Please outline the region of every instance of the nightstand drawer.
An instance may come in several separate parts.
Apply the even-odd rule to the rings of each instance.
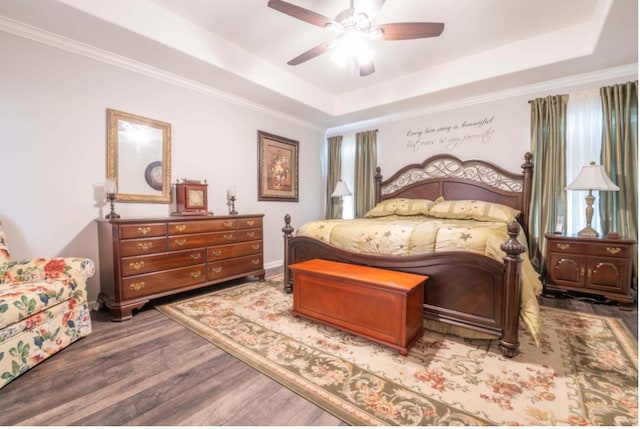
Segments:
[[[630,255],[630,246],[626,244],[617,244],[609,242],[605,243],[592,243],[568,242],[565,240],[550,240],[549,247],[549,251],[554,252],[577,254],[587,254],[595,256],[602,256],[628,258]]]

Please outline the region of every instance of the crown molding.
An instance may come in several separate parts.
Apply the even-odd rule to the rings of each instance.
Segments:
[[[68,38],[56,34],[0,15],[0,30],[24,38],[117,67],[177,86],[267,115],[280,120],[315,131],[322,131],[327,136],[350,131],[356,131],[395,121],[410,119],[436,113],[509,98],[553,91],[557,89],[638,74],[638,64],[632,64],[533,84],[456,100],[423,108],[369,119],[329,128],[312,123],[218,89],[165,71],[141,62]]]
[[[44,30],[0,15],[0,30],[23,38],[101,62],[192,91],[252,110],[292,124],[316,131],[324,131],[325,127],[320,126],[290,115],[286,114],[224,91],[219,90],[212,87],[180,76],[132,59]]]

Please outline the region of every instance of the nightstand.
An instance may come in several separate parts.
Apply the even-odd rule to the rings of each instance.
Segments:
[[[571,291],[601,295],[613,301],[621,303],[621,309],[629,309],[634,300],[630,293],[630,286],[632,271],[632,260],[634,240],[599,238],[587,238],[572,236],[545,234],[547,240],[546,251],[546,271],[543,291],[544,295],[556,291]]]

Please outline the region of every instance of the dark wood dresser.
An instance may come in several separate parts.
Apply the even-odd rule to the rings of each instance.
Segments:
[[[546,253],[546,273],[543,294],[547,295],[551,292],[558,291],[573,291],[601,295],[611,300],[619,302],[622,309],[628,309],[634,300],[630,293],[630,287],[632,271],[632,259],[635,240],[599,238],[586,238],[571,236],[544,234],[547,240]]]
[[[250,215],[214,216],[174,216],[162,218],[111,219],[97,219],[98,226],[101,291],[98,300],[100,305],[106,305],[111,311],[113,321],[121,321],[131,319],[133,310],[138,309],[152,299],[241,277],[251,275],[264,279],[262,214]]]

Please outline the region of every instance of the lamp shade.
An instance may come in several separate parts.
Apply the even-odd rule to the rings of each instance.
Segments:
[[[337,197],[348,196],[352,195],[351,191],[350,191],[345,183],[341,180],[339,180],[336,184],[336,186],[331,196],[333,197]]]
[[[588,190],[611,191],[618,191],[619,187],[612,182],[607,175],[602,165],[596,165],[593,161],[590,165],[582,167],[581,171],[571,184],[566,187],[567,190]]]

